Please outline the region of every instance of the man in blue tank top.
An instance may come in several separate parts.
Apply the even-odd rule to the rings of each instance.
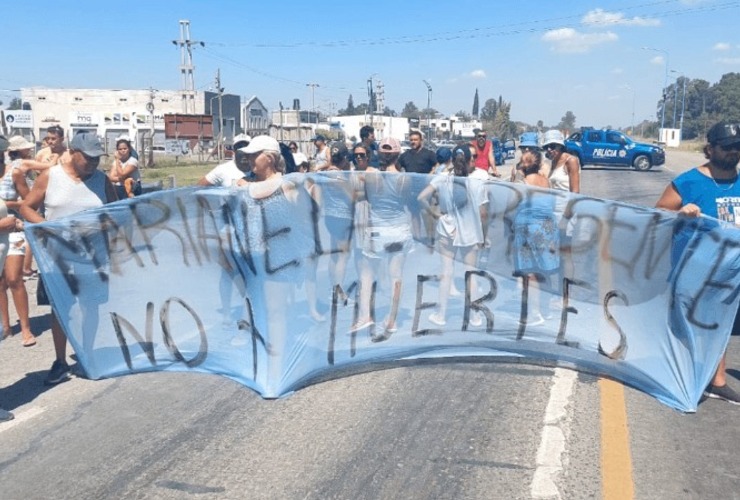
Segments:
[[[720,122],[714,125],[707,134],[707,144],[703,149],[708,162],[677,176],[667,187],[655,207],[676,211],[686,216],[697,217],[702,214],[740,226],[740,186],[737,167],[740,162],[740,124]],[[740,406],[740,395],[726,383],[726,353],[720,362],[715,376],[704,392],[707,397],[724,400]],[[733,332],[738,328],[740,322],[736,316]],[[678,240],[673,244],[681,244]]]

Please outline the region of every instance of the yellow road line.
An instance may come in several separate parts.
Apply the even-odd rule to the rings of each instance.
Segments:
[[[632,466],[624,390],[622,385],[611,380],[599,379],[601,418],[601,460],[602,482],[602,500],[629,500],[634,498],[634,486],[632,474]]]

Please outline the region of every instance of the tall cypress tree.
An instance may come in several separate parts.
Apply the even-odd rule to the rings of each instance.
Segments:
[[[472,114],[474,118],[478,118],[479,116],[479,98],[478,89],[476,88],[473,105],[472,112]]]

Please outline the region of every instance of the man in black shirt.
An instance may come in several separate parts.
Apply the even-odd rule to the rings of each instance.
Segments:
[[[409,140],[411,144],[411,148],[402,154],[399,159],[399,164],[406,172],[413,173],[422,173],[427,174],[433,171],[436,164],[436,156],[434,152],[423,147],[423,140],[422,133],[417,130],[412,130],[409,135]]]

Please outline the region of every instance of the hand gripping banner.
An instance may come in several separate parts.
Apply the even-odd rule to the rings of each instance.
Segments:
[[[377,173],[290,174],[277,184],[263,183],[242,188],[182,188],[117,202],[64,219],[26,226],[26,232],[55,312],[88,376],[94,379],[148,371],[200,371],[228,376],[268,398],[280,397],[312,382],[357,371],[425,358],[513,357],[556,364],[618,379],[681,411],[694,412],[727,344],[739,301],[740,231],[709,218],[690,219],[644,207],[503,182],[483,182],[467,178]]]

